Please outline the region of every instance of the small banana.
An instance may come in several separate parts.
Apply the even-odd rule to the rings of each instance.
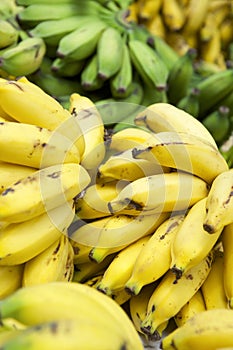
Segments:
[[[18,39],[19,32],[17,30],[9,21],[2,19],[0,21],[0,49],[2,49],[10,46],[11,45],[16,43]]]
[[[177,107],[182,110],[183,110],[191,115],[195,118],[198,118],[199,116],[199,101],[198,99],[199,91],[198,89],[194,87],[188,92],[186,96],[185,96],[177,103]],[[213,142],[214,145],[217,142]]]
[[[129,127],[114,133],[109,136],[109,144],[110,142],[109,148],[115,151],[121,152],[140,145],[142,144],[151,138],[151,133],[145,130],[138,128]]]
[[[169,71],[170,73],[170,71],[176,62],[179,58],[179,56],[175,50],[160,36],[159,35],[155,35],[154,37],[154,41],[155,49],[158,54],[161,58],[167,67]]]
[[[98,75],[102,80],[106,80],[115,75],[120,69],[122,65],[123,57],[123,40],[118,30],[112,27],[107,27],[102,33],[98,41],[97,47],[96,49],[97,55]]]
[[[98,75],[98,62],[97,55],[95,52],[89,59],[86,63],[81,73],[81,84],[84,90],[86,91],[90,91],[99,89],[103,86],[104,82],[103,81]]]
[[[230,278],[233,264],[233,256],[232,252],[233,246],[232,240],[233,224],[228,224],[230,225],[225,226],[223,230],[221,238],[223,247],[223,265],[223,273],[222,273],[224,289],[226,297],[228,302],[229,308],[233,309],[233,285],[231,277]]]
[[[140,252],[136,261],[130,277],[126,283],[125,287],[130,294],[135,295],[139,295],[141,291],[144,286],[159,280],[169,269],[171,261],[171,245],[174,238],[180,226],[184,219],[184,215],[177,214],[170,217],[166,220],[158,227],[144,246]]]
[[[216,177],[212,184],[209,192],[207,197],[206,206],[206,214],[203,221],[203,226],[205,231],[211,234],[215,233],[226,225],[233,223],[232,215],[233,199],[232,193],[233,179],[233,169],[228,170],[223,172]]]
[[[13,223],[22,222],[31,219],[63,204],[66,202],[71,200],[77,195],[89,184],[90,178],[86,170],[80,165],[73,163],[66,163],[68,164],[50,166],[39,170],[32,174],[20,180],[6,189],[0,196],[1,220]]]
[[[0,300],[1,300],[9,295],[15,291],[22,286],[22,282],[24,266],[23,264],[19,264],[21,265],[5,266],[0,266],[0,276],[1,280],[0,293]]]
[[[157,287],[156,287],[149,300],[147,310],[147,314],[141,325],[141,330],[150,337],[154,337],[155,336],[160,337],[157,331],[158,326],[175,316],[184,305],[189,301],[202,285],[207,277],[210,271],[213,258],[213,252],[210,252],[200,263],[191,269],[177,281],[174,277],[173,273],[169,271],[164,275]]]
[[[182,8],[177,0],[163,0],[162,7],[161,11],[162,11],[163,18],[166,25],[169,29],[171,31],[176,31],[174,32],[181,30],[184,24],[186,19],[185,14]]]
[[[173,241],[171,247],[171,261],[170,268],[178,279],[183,273],[188,272],[189,269],[197,265],[210,251],[213,248],[221,234],[222,229],[219,230],[214,234],[210,236],[203,228],[203,221],[205,216],[206,210],[206,197],[194,204],[188,212]]]
[[[73,77],[79,74],[82,70],[84,66],[85,62],[85,60],[75,61],[72,60],[67,58],[56,58],[52,61],[51,66],[51,70],[56,76],[63,77]]]
[[[186,21],[184,27],[184,31],[185,31],[189,33],[197,33],[200,29],[205,20],[208,11],[209,5],[212,2],[209,0],[203,0],[205,1],[199,0],[190,0],[187,7],[186,17]]]

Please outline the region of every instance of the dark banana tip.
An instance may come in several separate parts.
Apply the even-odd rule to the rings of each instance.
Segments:
[[[135,295],[135,290],[132,286],[131,288],[126,286],[125,289],[126,292],[130,295],[135,296],[136,294]]]
[[[177,283],[178,280],[182,277],[183,273],[182,269],[181,269],[175,265],[171,268],[172,273],[176,274],[175,275],[175,281],[173,282],[174,284]]]
[[[110,213],[113,214],[114,212],[114,211],[112,207],[111,202],[108,202],[107,206]]]
[[[152,334],[151,331],[152,331],[151,326],[142,326],[141,329],[142,332],[147,336],[149,340],[156,341],[160,340],[161,338],[161,336],[157,330],[155,330]]]
[[[203,224],[203,226],[204,230],[210,234],[211,234],[215,233],[215,230],[213,225],[207,224]]]
[[[104,81],[107,80],[107,76],[103,73],[99,72],[98,74],[98,78],[99,78]]]
[[[65,58],[65,55],[62,53],[58,51],[57,50],[56,55],[58,58]]]
[[[101,285],[99,285],[99,287],[98,285],[96,289],[102,293],[106,295],[107,293],[107,288],[105,287],[101,287]]]

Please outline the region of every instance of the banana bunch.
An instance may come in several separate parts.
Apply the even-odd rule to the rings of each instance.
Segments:
[[[232,2],[229,0],[217,1],[219,0],[206,0],[202,1],[190,0],[185,1],[181,0],[160,0],[156,1],[150,0],[137,0],[129,6],[132,16],[132,20],[144,25],[149,31],[155,35],[163,38],[179,55],[183,55],[191,48],[196,48],[199,59],[209,63],[218,69],[226,69],[227,62],[230,58],[229,46],[232,41],[233,32]]]

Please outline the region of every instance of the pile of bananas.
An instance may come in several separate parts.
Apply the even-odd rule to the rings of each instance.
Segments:
[[[137,111],[133,126],[112,132],[106,127],[101,113],[90,98],[76,93],[71,95],[68,109],[25,77],[14,80],[1,78],[0,83],[0,272],[1,279],[0,292],[0,347],[5,350],[16,349],[87,349],[91,348],[141,350],[147,342],[157,340],[165,350],[200,349],[210,350],[233,346],[232,322],[233,318],[232,254],[233,248],[233,202],[232,198],[233,172],[219,150],[215,140],[204,125],[190,114],[168,103],[156,103]],[[164,333],[175,320],[175,329],[168,335]]]
[[[133,20],[146,26],[150,32],[163,38],[170,44],[179,55],[183,55],[189,48],[196,48],[199,58],[209,63],[217,68],[225,69],[228,60],[232,60],[232,56],[233,18],[233,4],[231,0],[160,0],[156,1],[150,0],[137,0],[130,5]]]

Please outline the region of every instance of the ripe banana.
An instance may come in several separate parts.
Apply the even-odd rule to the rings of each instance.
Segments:
[[[35,125],[7,121],[5,122],[0,122],[0,157],[1,161],[12,163],[38,169],[62,163],[80,163],[80,155],[76,146],[72,144],[70,140],[65,137],[58,132],[39,127]]]
[[[160,225],[151,236],[149,240],[140,252],[134,266],[130,277],[126,283],[125,287],[130,294],[137,295],[141,293],[141,289],[145,286],[156,281],[166,273],[169,269],[171,261],[171,247],[172,241],[177,233],[178,230],[184,219],[184,215],[178,215],[171,216]]]
[[[184,28],[185,31],[191,34],[192,33],[197,33],[201,27],[204,21],[207,14],[209,5],[211,1],[209,0],[203,0],[205,1],[199,0],[190,0],[187,7],[186,18],[186,22]]]
[[[168,173],[145,176],[130,183],[122,189],[117,197],[108,203],[109,211],[116,214],[118,212],[130,215],[138,215],[141,213],[144,215],[149,215],[154,213],[167,212],[186,210],[200,200],[208,195],[208,190],[206,182],[199,178],[190,174],[183,172],[172,172]]]
[[[112,295],[116,291],[123,289],[125,285],[131,274],[138,257],[141,251],[150,238],[150,234],[145,237],[142,237],[121,250],[113,259],[109,266],[105,270],[101,280],[99,282],[96,287],[98,290],[108,295]]]
[[[107,140],[107,144],[110,143],[109,148],[112,150],[120,152],[125,151],[131,148],[136,147],[142,144],[151,138],[151,133],[145,130],[138,128],[129,127],[114,133],[109,136],[109,140]]]
[[[1,280],[0,293],[0,300],[1,300],[11,294],[15,291],[22,286],[22,282],[24,266],[21,264],[19,265],[7,266],[0,266],[0,276]]]
[[[161,11],[162,11],[163,18],[166,25],[169,29],[170,31],[174,32],[178,31],[182,28],[184,24],[186,19],[185,14],[182,8],[177,0],[163,0],[162,7]]]
[[[180,309],[186,304],[202,285],[207,277],[211,268],[213,257],[213,251],[197,265],[191,269],[178,280],[174,279],[173,273],[169,270],[163,277],[151,296],[148,303],[147,314],[144,320],[142,321],[141,326],[142,331],[150,337],[159,336],[157,333],[157,329],[159,325],[175,316]]]
[[[171,249],[171,261],[170,268],[175,274],[177,279],[191,268],[197,265],[210,251],[213,248],[221,234],[222,229],[219,230],[214,234],[210,236],[203,228],[203,221],[205,216],[206,210],[206,198],[203,199],[194,204],[188,212],[183,222],[179,228],[172,242]]]
[[[223,230],[221,238],[223,246],[224,255],[223,256],[224,263],[223,274],[223,281],[225,294],[228,302],[229,308],[233,309],[233,282],[231,276],[232,269],[233,263],[233,255],[232,253],[233,245],[232,241],[233,235],[232,236],[233,230],[233,224],[228,224],[230,225],[225,226]]]
[[[32,175],[24,178],[6,189],[0,196],[0,219],[12,223],[22,222],[33,218],[59,206],[71,200],[83,190],[90,183],[90,178],[86,170],[80,165],[73,163],[67,163],[67,164],[51,166],[37,171]]]
[[[163,350],[194,350],[198,349],[202,350],[209,349],[207,350],[224,349],[232,349],[233,345],[232,326],[231,328],[233,317],[233,310],[221,309],[211,309],[213,310],[208,310],[198,313],[189,320],[181,327],[175,330],[170,334],[165,337],[162,341],[162,346]]]
[[[85,167],[87,170],[95,168],[102,162],[105,156],[104,131],[104,127],[102,119],[100,114],[94,104],[89,98],[76,93],[75,93],[70,96],[70,112],[72,116],[74,116],[77,121],[82,132],[85,144],[85,148],[81,158],[81,165]]]
[[[131,321],[123,309],[117,303],[107,296],[84,284],[68,282],[51,282],[49,283],[22,288],[0,302],[0,306],[2,318],[14,317],[19,321],[27,325],[37,325],[41,323],[70,318],[82,321],[85,316],[97,323],[102,324],[102,328],[105,328],[104,325],[111,324],[114,330],[118,330],[126,336],[125,341],[128,345],[128,349],[134,349],[143,350],[143,345]],[[89,332],[87,337],[90,337]],[[84,341],[88,344],[86,340]]]
[[[72,203],[66,203],[61,206],[59,206],[33,219],[16,224],[11,224],[2,229],[1,228],[0,243],[0,265],[18,265],[30,260],[43,251],[56,241],[62,234],[66,234],[67,230],[73,219],[74,215],[74,208],[71,208]]]
[[[228,165],[224,158],[217,149],[201,138],[184,132],[163,132],[156,134],[156,138],[161,140],[153,143],[153,138],[150,146],[146,147],[134,148],[132,152],[135,158],[146,159],[158,162],[163,166],[175,168],[195,175],[199,177],[209,184],[211,184],[218,175],[228,170]]]
[[[211,134],[208,130],[199,120],[195,118],[190,114],[175,106],[169,103],[156,103],[149,106],[144,110],[137,115],[135,119],[135,124],[139,126],[145,126],[150,130],[155,133],[166,132],[164,131],[179,132],[177,133],[184,132],[196,136],[203,139],[205,141],[210,143],[213,147],[217,148],[216,142]]]
[[[71,271],[70,270],[74,271],[73,258],[73,250],[70,245],[68,237],[62,234],[55,242],[41,253],[25,263],[23,275],[22,284],[24,287],[27,286],[50,282],[55,281],[72,281],[73,273],[67,273]]]
[[[46,47],[44,41],[40,38],[34,37],[36,38],[27,38],[21,41],[14,47],[8,49],[3,52],[0,57],[0,68],[1,68],[10,75],[16,76],[28,75],[38,70],[41,64],[46,51]]]
[[[232,191],[233,181],[233,169],[230,169],[219,174],[213,182],[207,197],[206,206],[206,214],[203,223],[204,230],[209,233],[212,234],[223,228],[224,226],[232,223],[233,221],[232,215],[233,201]]]

